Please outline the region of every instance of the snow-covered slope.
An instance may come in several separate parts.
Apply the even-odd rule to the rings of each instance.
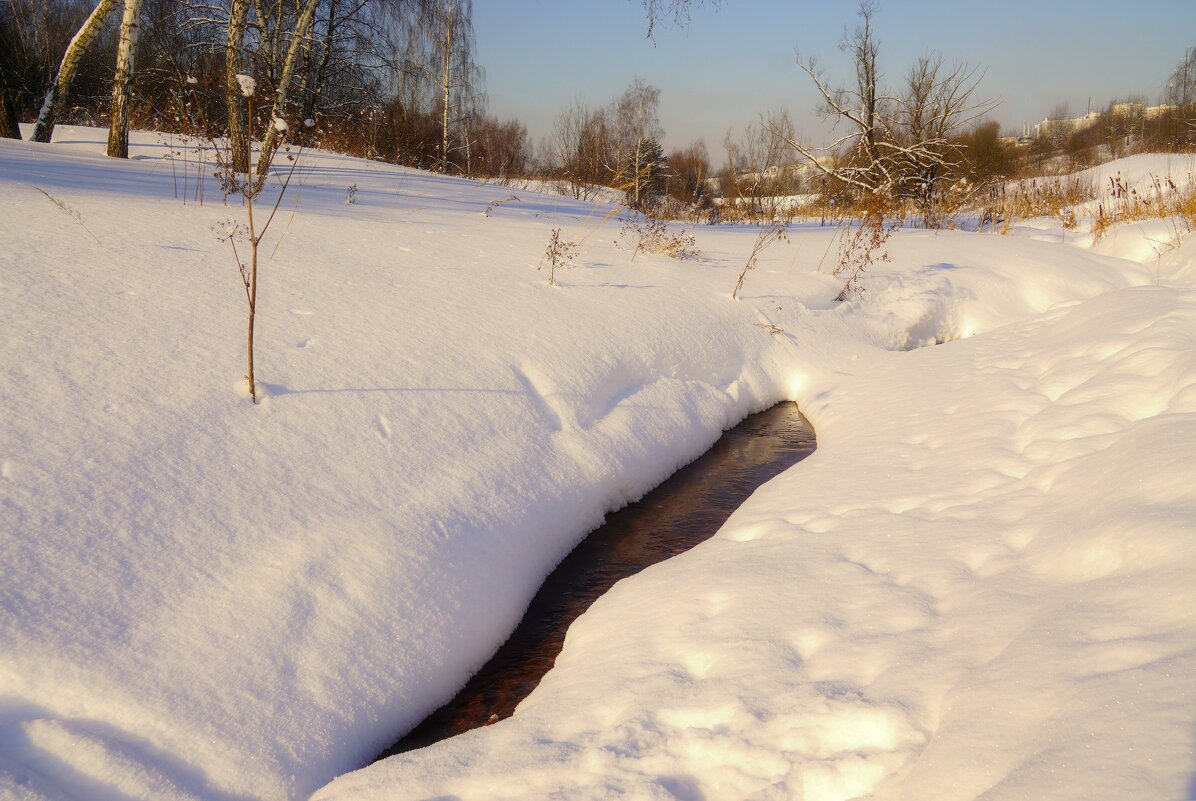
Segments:
[[[1172,284],[1194,263],[1189,247],[1148,268],[1052,243],[954,232],[899,232],[861,300],[834,305],[839,284],[821,267],[832,231],[807,227],[765,254],[739,303],[728,296],[756,234],[753,229],[697,229],[700,262],[630,254],[606,208],[523,192],[509,190],[322,154],[308,154],[264,246],[257,371],[267,397],[255,408],[243,392],[244,299],[223,230],[244,213],[207,181],[204,205],[181,201],[181,164],[161,160],[166,143],[146,135],[127,164],[102,158],[102,132],[64,128],[53,146],[0,141],[0,393],[6,406],[0,448],[0,797],[55,799],[513,798],[706,797],[1076,798],[1096,787],[1122,798],[1180,798],[1192,777],[1193,571],[1196,296]],[[819,453],[759,491],[712,542],[620,584],[574,625],[557,666],[511,720],[341,778],[450,695],[511,630],[539,581],[604,512],[640,495],[749,412],[796,398],[819,432]],[[541,258],[552,228],[580,243],[578,263],[548,288]]]

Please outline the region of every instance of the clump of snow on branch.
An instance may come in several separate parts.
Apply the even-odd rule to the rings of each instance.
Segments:
[[[246,97],[251,97],[255,94],[256,82],[254,78],[245,74],[237,74],[235,78],[239,86],[242,95]]]

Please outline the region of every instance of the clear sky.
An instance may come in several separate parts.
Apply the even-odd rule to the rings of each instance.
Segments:
[[[661,26],[652,42],[645,39],[645,17],[641,0],[473,0],[477,60],[486,71],[490,113],[502,118],[518,117],[538,145],[556,117],[576,96],[597,107],[618,96],[636,75],[661,89],[660,113],[666,150],[703,138],[716,162],[723,161],[722,141],[729,126],[738,130],[769,110],[788,109],[804,134],[821,139],[821,126],[812,113],[816,99],[807,77],[795,66],[795,52],[815,54],[832,79],[848,78],[851,66],[836,48],[845,26],[855,27],[855,0],[727,0],[695,6],[688,27]],[[961,60],[987,69],[980,94],[1001,101],[991,116],[1010,130],[1041,119],[1058,104],[1065,102],[1076,116],[1114,99],[1140,93],[1154,103],[1186,48],[1196,45],[1196,0],[998,0],[883,0],[875,22],[880,45],[880,68],[886,79],[896,86],[915,57],[936,49],[949,61]]]

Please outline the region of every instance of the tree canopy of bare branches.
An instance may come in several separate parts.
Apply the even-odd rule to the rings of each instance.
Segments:
[[[814,58],[797,61],[820,95],[819,113],[831,122],[835,137],[828,146],[809,145],[774,124],[769,130],[827,178],[860,193],[887,192],[931,198],[936,184],[959,165],[957,146],[951,136],[982,117],[994,104],[976,96],[984,72],[965,63],[948,64],[939,53],[930,53],[913,63],[900,90],[890,91],[881,86],[880,45],[876,35],[875,18],[880,8],[876,0],[860,0],[858,7],[859,23],[852,32],[845,31],[839,47],[852,59],[856,79],[849,85],[833,86]]]

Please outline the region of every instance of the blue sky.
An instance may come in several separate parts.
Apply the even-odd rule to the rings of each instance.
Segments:
[[[811,2],[804,0],[723,0],[716,9],[709,1],[694,9],[688,27],[658,29],[654,44],[645,39],[645,20],[640,0],[474,0],[474,23],[477,59],[486,71],[491,114],[521,119],[536,143],[551,129],[553,118],[577,96],[597,106],[618,95],[637,74],[661,89],[660,113],[667,149],[703,138],[716,161],[721,160],[723,137],[729,127],[739,130],[762,112],[787,108],[807,136],[822,130],[812,112],[816,99],[807,77],[794,65],[794,52],[815,54],[832,78],[848,77],[851,64],[836,50],[843,28],[855,24],[855,1]],[[882,0],[876,22],[882,73],[896,85],[913,59],[929,50],[987,69],[980,93],[1001,102],[991,115],[1009,129],[1037,121],[1062,101],[1078,114],[1118,97],[1142,93],[1153,103],[1185,49],[1196,44],[1196,0],[1088,0],[1084,2],[1049,0],[1002,0],[998,3],[951,0]]]

